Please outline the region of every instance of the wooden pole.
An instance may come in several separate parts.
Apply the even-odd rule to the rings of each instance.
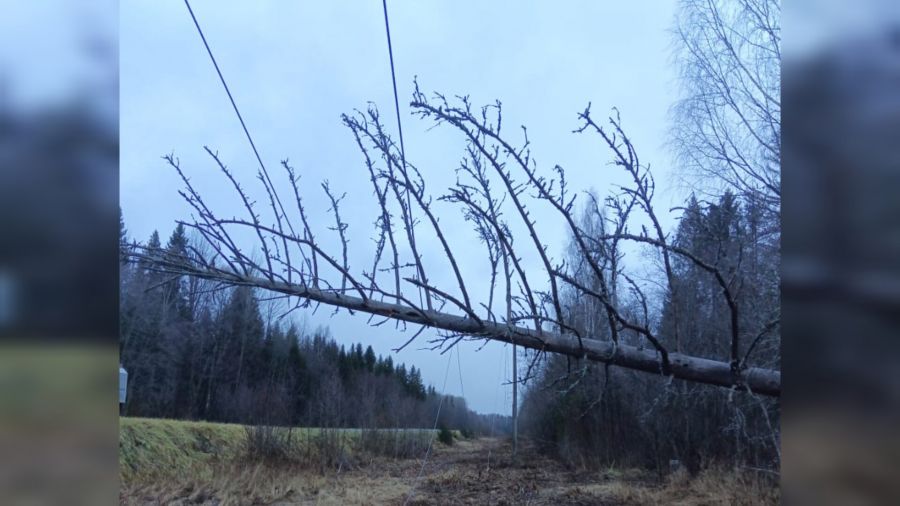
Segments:
[[[515,459],[517,452],[517,437],[518,433],[517,426],[517,413],[518,409],[517,394],[517,353],[516,346],[514,343],[512,347],[513,352],[512,367],[513,386],[512,405],[513,455]]]

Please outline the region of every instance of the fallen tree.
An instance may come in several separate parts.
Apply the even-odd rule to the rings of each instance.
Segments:
[[[467,141],[467,152],[458,170],[458,180],[438,201],[461,210],[484,245],[492,273],[489,290],[481,302],[473,297],[442,228],[422,173],[410,163],[386,133],[375,109],[342,118],[361,150],[377,204],[375,245],[370,270],[357,274],[349,270],[347,224],[341,219],[340,202],[326,182],[321,185],[329,200],[340,250],[326,248],[316,237],[306,213],[295,169],[286,161],[282,162],[297,210],[289,212],[263,163],[257,175],[267,197],[268,210],[265,219],[255,208],[251,198],[214,151],[205,149],[234,187],[248,218],[220,218],[210,209],[183,171],[175,155],[163,157],[181,176],[185,189],[180,193],[194,210],[194,222],[180,222],[196,231],[209,245],[213,254],[205,255],[194,249],[185,257],[136,251],[131,255],[173,275],[190,275],[219,281],[224,285],[247,285],[297,299],[296,308],[317,303],[379,317],[422,326],[404,347],[428,327],[447,331],[432,342],[435,348],[445,350],[467,337],[512,343],[544,353],[551,352],[665,376],[773,396],[780,396],[780,371],[750,366],[758,340],[777,326],[777,320],[751,332],[740,326],[736,290],[728,276],[690,251],[670,244],[653,207],[655,183],[624,131],[617,115],[609,118],[609,127],[595,123],[589,107],[578,115],[583,124],[575,132],[596,132],[613,154],[613,163],[626,171],[633,183],[599,204],[592,195],[594,208],[609,211],[608,228],[599,234],[584,230],[574,216],[577,196],[569,193],[563,168],[553,167],[553,178],[540,174],[530,152],[526,129],[523,143],[514,145],[501,136],[502,119],[500,102],[474,110],[465,96],[452,103],[438,93],[430,100],[416,88],[411,106],[415,115],[457,128]],[[623,269],[620,244],[629,241],[651,246],[660,253],[665,279],[671,289],[673,277],[672,257],[679,256],[713,277],[730,312],[729,359],[716,360],[678,353],[678,336],[658,336],[654,331],[644,290]],[[586,287],[569,266],[554,264],[528,207],[534,199],[549,204],[561,218],[596,282]],[[605,336],[583,336],[567,322],[559,294],[563,288],[600,302],[608,330]],[[429,279],[420,249],[422,228],[430,229],[429,240],[437,241],[456,282],[455,288],[434,286]],[[542,264],[547,290],[537,290],[537,282],[526,272],[505,211],[513,216]],[[235,229],[251,230],[263,257],[256,260],[231,237]],[[634,209],[642,212],[652,225],[638,233],[629,232],[629,218]],[[643,316],[628,309],[620,285],[628,286],[631,306],[643,307]],[[404,293],[404,285],[425,295],[418,305]],[[495,314],[495,294],[499,290],[504,297],[502,317]]]
[[[214,269],[194,268],[165,258],[134,255],[138,258],[152,261],[165,271],[225,282],[234,285],[244,285],[323,304],[452,332],[457,334],[500,341],[544,352],[551,352],[651,373],[662,374],[659,353],[629,345],[583,337],[580,341],[576,336],[509,325],[429,310],[325,291],[311,287],[275,282],[260,278],[240,276],[230,272]],[[734,377],[730,364],[720,361],[669,353],[670,373],[675,378],[725,387],[743,386],[756,393],[771,396],[780,396],[780,372],[752,367],[741,370],[738,377]]]

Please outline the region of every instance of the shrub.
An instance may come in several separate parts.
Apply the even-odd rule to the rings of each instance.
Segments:
[[[438,440],[442,443],[446,445],[453,445],[453,435],[451,431],[447,428],[442,426],[439,431]]]
[[[356,448],[360,451],[373,456],[386,456],[396,458],[406,458],[422,455],[426,450],[433,436],[432,431],[416,429],[362,429]]]
[[[291,444],[288,434],[283,430],[279,430],[271,426],[246,426],[245,453],[247,458],[252,460],[273,462],[289,460],[291,456]]]

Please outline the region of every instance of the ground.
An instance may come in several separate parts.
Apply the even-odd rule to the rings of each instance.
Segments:
[[[567,469],[558,462],[540,454],[527,442],[523,443],[517,458],[513,460],[509,441],[496,438],[481,438],[473,440],[460,439],[452,446],[436,445],[424,466],[422,459],[377,459],[322,473],[316,470],[258,465],[224,467],[210,479],[196,480],[186,478],[123,486],[120,497],[122,504],[164,504],[351,505],[399,504],[420,505],[468,504],[529,505],[714,504],[757,504],[778,503],[772,489],[750,487],[746,482],[729,481],[721,477],[659,481],[655,476],[639,471],[579,471]]]

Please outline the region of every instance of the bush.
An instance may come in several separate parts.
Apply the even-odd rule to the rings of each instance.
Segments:
[[[356,447],[359,452],[374,456],[386,456],[396,458],[407,458],[415,456],[421,456],[426,450],[433,437],[432,432],[428,430],[412,429],[362,429]]]
[[[246,426],[245,454],[247,458],[256,461],[263,461],[276,462],[289,460],[292,454],[291,442],[289,438],[289,433],[283,430],[279,430],[271,426]]]
[[[445,427],[441,427],[438,436],[438,440],[442,443],[446,445],[453,445],[453,434],[449,429]]]

